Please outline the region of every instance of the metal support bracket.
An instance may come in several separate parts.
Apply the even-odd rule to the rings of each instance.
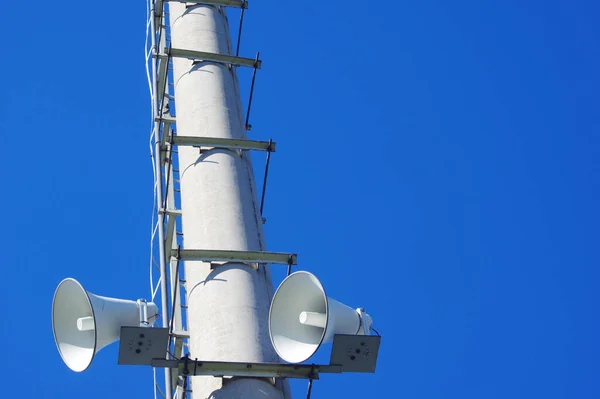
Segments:
[[[227,376],[265,378],[287,378],[310,379],[319,379],[319,373],[342,373],[343,369],[340,365],[315,365],[293,364],[257,363],[224,362],[208,361],[195,361],[188,358],[183,358],[179,360],[153,359],[150,366],[157,368],[170,368],[179,370],[180,375],[187,376],[196,376],[200,375],[220,377]]]
[[[155,28],[158,30],[161,24],[162,20],[163,13],[164,7],[164,0],[155,0],[154,3],[154,10],[155,24]]]
[[[229,149],[252,150],[258,150],[262,151],[275,152],[276,148],[276,143],[271,140],[269,141],[258,141],[238,139],[231,139],[211,137],[178,136],[175,134],[172,141],[173,145],[182,146],[192,146],[201,147],[199,146]]]
[[[165,248],[171,248],[173,240],[175,234],[176,222],[176,217],[181,216],[182,212],[181,210],[169,209],[165,210],[160,208],[159,213],[163,213],[168,216],[167,225],[165,235]],[[165,262],[169,261],[170,254],[165,250]],[[175,248],[175,255],[177,251]]]
[[[235,66],[242,66],[260,69],[262,65],[262,61],[257,59],[246,58],[228,55],[204,52],[200,51],[174,48],[169,49],[165,49],[163,53],[159,54],[158,57],[169,57],[167,56],[190,59],[196,61],[208,61],[227,64]]]
[[[179,259],[183,261],[227,262],[252,263],[261,263],[293,265],[297,265],[297,254],[277,253],[270,252],[252,251],[213,250],[191,249],[182,249],[178,252],[176,249],[171,251],[171,255],[175,257],[179,255]]]
[[[240,0],[163,0],[169,2],[190,3],[197,4],[203,4],[219,6],[225,6],[229,7],[247,9],[248,7],[248,1]]]
[[[164,148],[166,143],[170,138],[170,129],[172,124],[175,124],[175,118],[170,115],[164,116],[163,112],[166,108],[164,103],[165,99],[165,94],[168,94],[167,90],[168,76],[168,67],[170,59],[170,50],[167,48],[164,53],[158,54],[159,64],[158,62],[157,80],[158,78],[157,87],[157,92],[158,90],[156,101],[158,101],[160,105],[160,116],[155,117],[155,121],[163,123],[161,142],[161,148]]]
[[[164,109],[164,105],[163,103],[167,85],[168,77],[168,67],[170,59],[168,55],[169,51],[158,55],[158,68],[157,75],[158,79],[157,86],[158,93],[157,94],[157,100],[160,105],[160,109]]]
[[[171,115],[163,115],[163,116],[155,118],[155,121],[164,123],[163,124],[161,140],[161,149],[165,148],[167,142],[169,142],[172,134],[171,130],[172,126],[176,124],[176,118]]]

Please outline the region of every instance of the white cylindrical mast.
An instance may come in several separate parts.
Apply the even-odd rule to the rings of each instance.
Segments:
[[[279,362],[278,358],[271,345],[268,333],[268,311],[273,290],[268,270],[238,263],[215,266],[204,262],[185,262],[187,298],[187,323],[189,334],[189,356],[200,360],[246,362]],[[199,249],[264,251],[262,224],[249,154],[241,155],[239,151],[179,146],[179,162],[184,249]],[[213,62],[194,62],[176,57],[173,61],[177,126],[177,135],[225,138],[247,139],[235,68]],[[170,16],[172,47],[176,48],[231,55],[232,49],[225,10],[218,7],[170,2]],[[269,379],[193,377],[191,386],[193,399],[217,398],[283,398],[283,392],[280,385],[273,385]]]

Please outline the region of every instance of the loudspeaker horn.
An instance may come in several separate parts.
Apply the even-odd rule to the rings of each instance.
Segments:
[[[278,355],[285,361],[291,363],[300,363],[310,358],[318,349],[322,343],[331,342],[335,334],[368,335],[372,319],[361,309],[353,309],[327,296],[324,288],[318,279],[311,273],[300,271],[289,275],[278,288],[272,301],[269,316],[269,332],[271,341]]]
[[[146,303],[142,300],[136,301],[125,300],[99,296],[87,292],[77,280],[70,278],[66,278],[58,286],[54,295],[52,309],[52,325],[56,345],[63,361],[70,369],[76,372],[81,372],[87,369],[91,363],[96,353],[106,346],[119,340],[121,326],[138,326],[148,319],[156,316],[158,309],[154,303]]]

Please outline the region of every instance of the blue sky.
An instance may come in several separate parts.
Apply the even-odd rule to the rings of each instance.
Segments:
[[[326,376],[313,386],[313,398],[385,396],[404,398],[600,398],[599,244],[600,67],[598,5],[592,1],[516,1],[492,2],[424,0],[370,4],[362,2],[251,2],[244,25],[242,54],[251,57],[260,50],[264,65],[258,76],[251,121],[253,138],[277,140],[277,153],[273,155],[265,210],[268,246],[271,250],[298,252],[300,267],[316,274],[333,298],[368,309],[384,338],[375,375]],[[76,277],[91,293],[132,299],[149,296],[148,264],[152,198],[152,174],[148,148],[149,104],[143,57],[145,14],[144,1],[114,3],[7,2],[1,32],[6,39],[0,68],[4,81],[3,155],[0,160],[5,228],[0,236],[5,253],[2,298],[6,320],[0,331],[8,371],[2,374],[5,395],[26,391],[31,396],[49,398],[103,398],[115,395],[146,399],[152,396],[151,370],[116,365],[117,344],[102,350],[86,373],[74,374],[63,365],[53,342],[50,314],[53,291],[63,277]],[[295,399],[305,396],[305,383],[293,383]],[[249,87],[250,71],[241,71],[242,85]],[[262,173],[263,158],[257,157],[256,172]],[[321,352],[316,359],[327,363],[329,353]],[[22,371],[15,365],[35,366]]]

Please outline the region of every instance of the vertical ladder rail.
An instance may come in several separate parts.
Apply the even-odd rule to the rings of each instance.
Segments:
[[[169,319],[168,315],[169,303],[167,279],[167,268],[165,258],[166,251],[164,243],[165,237],[164,227],[165,219],[165,213],[160,211],[163,201],[163,166],[162,162],[160,130],[161,122],[156,120],[161,113],[160,104],[163,100],[158,98],[159,91],[157,78],[158,48],[157,37],[164,40],[163,28],[164,12],[162,1],[155,0],[152,7],[150,17],[151,50],[152,52],[151,64],[152,88],[152,109],[154,140],[154,154],[153,158],[155,173],[156,204],[158,211],[158,238],[159,256],[161,301],[162,323],[163,328],[168,328]],[[171,370],[165,368],[165,390],[164,395],[165,399],[173,399],[172,387]]]

